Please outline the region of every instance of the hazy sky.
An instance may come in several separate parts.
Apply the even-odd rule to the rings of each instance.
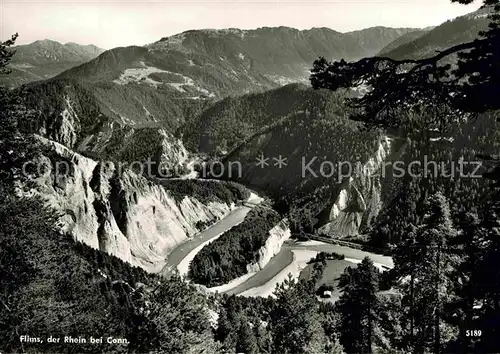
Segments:
[[[234,27],[247,29],[265,26],[287,26],[303,29],[314,27],[328,27],[343,32],[379,25],[394,27],[423,27],[440,24],[448,19],[473,11],[480,6],[479,2],[468,6],[453,4],[448,0],[333,0],[272,1],[268,0],[248,1],[171,1],[167,0],[143,1],[98,1],[94,0],[84,1],[54,0],[50,1],[32,0],[0,0],[0,39],[5,40],[11,33],[19,32],[18,44],[23,44],[46,38],[64,43],[72,41],[81,44],[94,44],[106,49],[134,44],[141,45],[156,41],[163,37],[178,33],[189,29]]]

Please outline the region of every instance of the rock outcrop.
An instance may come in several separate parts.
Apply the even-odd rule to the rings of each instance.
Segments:
[[[385,175],[384,171],[381,171],[383,164],[391,154],[391,139],[383,135],[379,142],[378,148],[365,164],[358,165],[354,174],[342,186],[335,201],[329,210],[328,216],[324,223],[318,230],[321,234],[338,237],[342,237],[356,235],[361,230],[369,226],[371,222],[379,213],[382,207],[381,200],[381,189],[382,179]]]
[[[265,245],[259,250],[258,261],[254,263],[247,265],[247,269],[248,273],[253,273],[258,271],[264,268],[271,259],[273,257],[280,252],[282,246],[284,242],[290,238],[291,234],[287,220],[283,219],[280,223],[273,227],[269,232],[270,236],[266,241]]]

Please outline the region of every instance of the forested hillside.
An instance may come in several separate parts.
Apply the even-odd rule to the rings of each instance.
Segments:
[[[278,300],[208,296],[174,275],[168,279],[153,275],[109,255],[77,242],[70,235],[62,233],[56,226],[60,216],[49,208],[43,200],[32,196],[20,197],[14,193],[15,182],[25,178],[18,174],[24,162],[41,154],[44,149],[37,140],[16,130],[16,119],[9,115],[16,114],[7,103],[4,90],[0,102],[7,110],[2,110],[1,151],[1,177],[0,192],[3,202],[0,208],[1,219],[5,222],[0,232],[0,281],[2,286],[0,319],[2,350],[9,352],[46,352],[111,353],[122,352],[141,353],[157,351],[172,353],[217,353],[224,352],[269,353],[273,352],[308,353],[312,350],[322,352],[337,353],[338,344],[333,328],[332,307],[323,307],[310,296],[312,287],[306,283],[288,282],[277,291]],[[20,341],[20,333],[28,333],[31,339],[40,341]],[[196,191],[178,190],[179,197],[186,194],[195,195]],[[271,226],[276,220],[276,212],[268,213]],[[91,338],[103,338],[103,344],[89,343]],[[292,333],[302,339],[298,342],[287,340]],[[48,337],[61,338],[59,343],[48,343]],[[69,344],[64,337],[71,337],[79,341]],[[172,184],[168,189],[177,190]],[[298,312],[289,312],[290,307]],[[259,218],[252,223],[263,221]]]
[[[125,92],[138,90],[142,91],[148,88],[157,88],[177,99],[203,100],[216,97],[220,98],[254,92],[260,92],[294,82],[307,82],[310,63],[320,54],[332,58],[356,59],[375,53],[400,36],[415,29],[398,29],[379,27],[343,34],[327,28],[317,28],[301,31],[293,28],[283,27],[271,28],[265,27],[254,30],[229,29],[225,30],[193,30],[167,37],[144,47],[134,46],[117,48],[107,51],[89,62],[62,73],[59,77],[81,80],[93,83],[99,83],[102,90],[116,90],[116,85],[123,86]]]
[[[330,63],[320,58],[314,64],[311,82],[314,88],[343,89],[358,85],[361,79],[370,89],[364,96],[350,100],[349,106],[358,113],[350,117],[368,127],[404,131],[410,139],[411,149],[409,153],[416,163],[426,156],[429,161],[443,162],[448,171],[435,172],[399,180],[403,192],[389,210],[385,210],[383,223],[372,234],[372,240],[394,241],[395,285],[401,292],[402,328],[409,328],[408,336],[401,338],[401,343],[414,352],[498,352],[498,325],[499,312],[498,271],[498,157],[498,101],[494,92],[499,86],[497,71],[500,2],[492,0],[483,2],[486,7],[475,13],[444,24],[418,39],[422,44],[421,48],[436,48],[431,41],[422,41],[427,36],[437,36],[445,46],[444,50],[428,52],[422,59],[420,52],[404,51],[397,60],[378,57],[368,58],[352,63]],[[477,36],[473,36],[476,20],[490,22],[488,27]],[[442,35],[454,25],[464,25],[465,31],[451,31],[449,36]],[[452,163],[466,162],[467,166],[462,169]],[[486,172],[476,168],[484,160]]]
[[[423,30],[418,30],[411,32],[409,32],[401,36],[392,42],[390,43],[380,51],[377,55],[380,56],[384,56],[389,53],[390,53],[398,48],[406,45],[409,43],[411,43],[420,37],[426,34],[433,29],[421,29]]]
[[[42,111],[38,116],[39,121],[35,122],[34,126],[40,128],[45,120],[54,119],[66,109],[70,112],[72,107],[85,129],[106,117],[109,125],[116,120],[116,125],[136,127],[146,126],[166,129],[172,132],[189,117],[202,111],[203,103],[183,100],[173,100],[169,92],[163,92],[139,86],[133,89],[129,89],[110,84],[101,86],[94,86],[84,81],[65,79],[52,79],[43,82],[30,84],[18,89],[19,95],[24,98],[24,102],[31,110]]]
[[[388,243],[398,244],[405,237],[405,233],[400,230],[407,230],[409,225],[420,222],[424,215],[420,211],[422,205],[428,197],[439,191],[448,198],[450,204],[452,220],[457,224],[462,216],[468,211],[481,209],[490,191],[490,183],[480,176],[488,170],[489,166],[478,158],[478,154],[484,154],[495,153],[500,147],[500,139],[496,114],[486,114],[475,120],[461,125],[441,138],[436,138],[434,134],[430,132],[419,139],[415,137],[411,140],[402,157],[405,162],[405,170],[412,161],[420,161],[420,167],[413,168],[411,176],[408,172],[400,178],[390,178],[385,185],[386,189],[382,195],[386,196],[384,209],[378,219],[377,224],[370,232],[371,241],[374,245],[386,247]]]
[[[328,97],[325,92],[325,103],[321,112],[321,103],[310,111],[299,111],[291,114],[260,130],[242,142],[222,159],[225,164],[225,177],[263,190],[274,199],[276,209],[283,213],[293,212],[292,224],[311,231],[323,212],[329,215],[343,189],[353,189],[349,193],[351,201],[340,209],[345,209],[347,219],[343,226],[332,232],[343,236],[356,233],[359,228],[368,224],[377,213],[379,187],[371,184],[369,176],[365,176],[364,166],[373,164],[369,161],[382,149],[380,132],[361,131],[358,125],[344,118],[342,114],[342,100],[336,96]],[[256,164],[261,155],[268,159],[265,166]],[[286,159],[285,164],[279,166],[276,161],[280,156]],[[322,223],[329,223],[332,219],[328,217]],[[379,154],[390,154],[388,150]],[[366,217],[360,216],[366,212]]]
[[[323,27],[301,31],[285,27],[252,29],[194,30],[167,37],[148,46],[116,48],[44,82],[27,84],[13,91],[0,85],[0,352],[230,354],[499,353],[500,287],[500,182],[499,87],[500,0],[485,0],[486,5],[496,5],[424,31],[378,27],[343,34]],[[161,177],[158,169],[148,174],[131,164],[150,159],[180,173]],[[6,74],[16,36],[0,45],[0,75]],[[254,280],[245,291],[218,293],[232,281],[250,273]],[[262,284],[258,276],[272,258],[288,261]],[[85,343],[48,343],[47,337],[86,337]],[[244,210],[249,212],[225,229],[216,223]],[[180,261],[191,262],[187,278],[180,278]],[[207,175],[197,175],[195,167],[213,167]],[[358,250],[367,243],[383,255]],[[310,72],[311,89],[299,84]],[[90,338],[103,336],[104,344],[90,344]],[[177,250],[183,259],[176,263],[171,258]],[[276,289],[263,293],[258,290],[271,284]],[[111,336],[122,343],[107,343]]]
[[[278,122],[285,117],[301,112],[309,111],[330,116],[343,116],[343,94],[335,94],[325,91],[315,91],[302,84],[291,84],[280,88],[260,93],[249,94],[238,97],[229,97],[213,104],[203,111],[201,115],[192,117],[179,131],[188,148],[210,154],[217,153],[219,156],[230,151],[257,133]]]
[[[97,351],[111,353],[120,350],[135,352],[145,352],[158,349],[170,352],[185,352],[199,346],[209,350],[211,334],[207,299],[179,279],[161,279],[114,257],[77,242],[69,235],[61,232],[58,226],[61,215],[50,208],[43,199],[32,195],[22,196],[20,188],[24,182],[27,188],[33,187],[29,177],[20,173],[24,163],[39,156],[43,149],[32,136],[20,134],[16,127],[15,109],[8,104],[10,93],[0,90],[0,97],[2,124],[1,137],[1,177],[0,191],[2,202],[0,213],[2,224],[0,239],[1,306],[0,319],[2,350],[9,352],[96,352],[96,345],[89,342],[92,335],[95,339],[102,334],[104,339]],[[48,336],[64,338],[66,336],[87,338],[85,343],[79,343],[77,349],[68,350],[68,343],[47,343]],[[20,333],[44,339],[37,342],[24,342],[20,340]],[[111,344],[107,342],[107,337],[121,339],[121,344]],[[181,304],[174,295],[191,299]],[[170,306],[169,315],[174,315],[175,321],[165,315],[164,310]]]
[[[2,350],[9,352],[33,351],[40,352],[68,352],[68,343],[46,343],[49,336],[64,338],[66,336],[87,338],[103,336],[105,342],[96,348],[96,344],[79,344],[77,351],[81,353],[114,353],[118,350],[134,352],[143,352],[160,349],[169,352],[183,352],[196,346],[208,349],[211,331],[208,319],[208,304],[206,299],[194,289],[178,279],[165,280],[148,274],[138,268],[133,268],[119,259],[77,243],[69,235],[62,235],[52,229],[55,221],[52,210],[45,210],[41,202],[32,199],[3,203],[0,213],[5,225],[0,233],[1,247],[2,310],[0,318]],[[19,338],[21,332],[44,339],[44,343],[21,343]],[[126,344],[107,344],[107,337],[126,340]],[[170,308],[169,316],[175,316],[175,322],[163,314],[164,308]],[[191,298],[181,306],[176,297]],[[10,196],[2,195],[4,200]],[[163,331],[168,326],[168,332]]]
[[[100,91],[87,83],[69,79],[53,79],[47,81],[26,85],[14,91],[19,98],[19,102],[29,113],[19,118],[20,130],[25,133],[35,133],[61,144],[85,156],[98,160],[112,161],[116,164],[144,163],[151,161],[150,175],[174,176],[185,173],[190,154],[183,145],[182,141],[173,134],[186,118],[199,115],[205,105],[200,101],[187,103],[185,100],[152,102],[140,101],[137,96],[132,100],[122,96],[120,92]],[[159,98],[145,94],[149,100]],[[119,102],[126,102],[122,106]],[[146,105],[152,110],[147,110]]]

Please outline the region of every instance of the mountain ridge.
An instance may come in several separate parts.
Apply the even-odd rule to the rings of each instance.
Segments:
[[[379,55],[387,56],[393,59],[404,59],[408,58],[421,59],[433,55],[436,51],[440,51],[455,45],[471,41],[477,38],[480,31],[487,30],[489,21],[488,16],[492,11],[491,7],[484,7],[462,16],[447,21],[427,31],[418,37],[402,43],[396,47],[385,48],[379,52]]]
[[[314,60],[321,55],[332,58],[346,58],[350,60],[373,54],[397,37],[414,29],[395,29],[380,27],[350,34],[345,34],[326,28],[315,28],[308,30],[300,30],[287,27],[266,27],[255,30],[228,29],[200,30],[190,30],[161,39],[145,46],[133,46],[114,48],[103,53],[90,61],[59,74],[57,78],[68,78],[85,81],[113,90],[118,89],[133,92],[140,90],[156,91],[176,99],[200,100],[215,99],[255,92],[261,92],[296,82],[307,83],[310,69]]]
[[[86,62],[100,55],[105,50],[92,44],[85,45],[69,42],[65,44],[49,39],[33,41],[32,43],[14,46],[9,50],[16,51],[8,67],[12,70],[10,75],[0,77],[0,83],[11,88],[36,81],[49,79],[68,69]]]

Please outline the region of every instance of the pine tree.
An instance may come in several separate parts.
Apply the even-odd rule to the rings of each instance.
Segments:
[[[17,127],[16,121],[12,115],[12,94],[7,88],[0,86],[0,137],[4,138],[13,138]],[[11,72],[7,66],[15,53],[16,52],[9,49],[9,48],[14,45],[18,36],[16,33],[12,38],[4,42],[0,42],[0,75],[6,75]]]
[[[237,333],[236,350],[237,353],[254,354],[258,353],[259,349],[256,337],[254,331],[249,322],[249,319],[245,316],[240,316],[240,323],[239,328]]]
[[[448,291],[453,286],[449,275],[452,265],[450,253],[450,245],[457,233],[452,224],[448,205],[445,197],[439,193],[429,198],[425,208],[425,216],[422,224],[412,229],[407,241],[396,249],[395,262],[395,270],[402,280],[400,287],[404,295],[403,304],[408,310],[403,312],[409,325],[407,337],[408,348],[416,353],[432,352],[437,354],[442,352],[443,344],[442,331],[445,305],[450,302]]]
[[[485,205],[480,222],[470,231],[475,238],[475,242],[470,247],[471,255],[465,262],[463,266],[467,272],[467,276],[462,292],[468,293],[465,311],[473,319],[464,330],[481,330],[482,335],[478,337],[474,349],[481,352],[498,352],[500,348],[498,341],[500,317],[500,190],[495,186],[491,197]],[[471,304],[476,304],[480,307],[471,314]],[[475,338],[466,338],[471,345]]]
[[[215,339],[220,342],[223,343],[233,330],[232,325],[228,317],[227,312],[225,308],[221,307],[218,314],[217,327],[215,333]]]
[[[456,340],[449,344],[448,351],[464,353],[474,351],[471,338],[467,337],[467,329],[474,328],[474,312],[473,308],[475,300],[481,296],[477,284],[471,282],[474,274],[480,266],[480,261],[484,250],[481,245],[482,239],[479,231],[480,220],[478,214],[474,211],[460,213],[458,226],[460,230],[455,243],[457,247],[457,257],[460,257],[460,261],[455,270],[453,271],[452,276],[456,280],[454,286],[454,293],[457,295],[454,302],[450,304],[449,311],[457,315],[457,322],[460,332]]]
[[[316,299],[309,294],[309,286],[304,282],[298,282],[290,277],[275,289],[276,303],[271,315],[270,326],[273,334],[272,353],[292,354],[321,353],[324,348],[326,341],[319,317],[319,305]]]
[[[268,331],[267,326],[262,322],[261,318],[255,317],[253,319],[252,326],[254,330],[255,335],[259,350],[257,351],[260,353],[269,353],[270,345],[270,335]]]
[[[355,87],[361,84],[369,85],[372,89],[368,94],[348,100],[353,110],[351,118],[363,122],[369,127],[393,128],[401,133],[411,133],[434,128],[442,131],[455,123],[481,114],[494,112],[500,108],[497,92],[500,92],[500,76],[497,64],[500,60],[500,0],[484,0],[483,4],[491,7],[489,30],[480,33],[480,38],[445,49],[427,58],[398,60],[382,57],[365,58],[351,64],[343,60],[331,63],[322,58],[315,62],[310,81],[314,88],[326,88],[332,90]],[[464,286],[459,292],[457,315],[466,316],[465,322],[469,324],[473,316],[470,307],[473,302],[482,304],[482,308],[473,315],[478,317],[476,324],[484,332],[478,341],[479,349],[485,352],[498,352],[498,324],[500,320],[500,276],[499,271],[500,247],[498,222],[500,214],[498,191],[494,190],[489,197],[492,201],[487,204],[487,209],[480,226],[476,225],[475,230],[462,231],[475,233],[476,243],[472,246],[458,246],[468,253],[459,269]],[[420,231],[400,248],[399,270],[409,270],[405,291],[405,304],[409,321],[408,340],[413,349],[416,345],[419,351],[427,350],[440,351],[442,341],[439,323],[443,297],[438,290],[432,290],[432,282],[426,284],[418,279],[436,279],[438,285],[444,281],[438,269],[448,264],[449,254],[443,253],[442,240],[430,230]],[[500,166],[482,176],[495,181],[495,188],[500,187]],[[427,290],[434,299],[436,312],[432,310],[420,294]],[[499,158],[481,154],[480,158],[500,162]],[[452,56],[459,56],[455,66],[441,64],[455,60]],[[451,0],[456,3],[469,4],[475,0]],[[407,254],[408,248],[424,247],[420,250]],[[419,328],[413,328],[412,324],[418,324]],[[431,118],[427,122],[423,117]]]
[[[338,302],[338,309],[341,315],[340,342],[347,353],[372,353],[373,347],[374,329],[377,324],[377,317],[376,310],[378,303],[377,294],[379,273],[370,258],[366,257],[356,268],[347,267],[340,279],[339,286],[344,290]]]

